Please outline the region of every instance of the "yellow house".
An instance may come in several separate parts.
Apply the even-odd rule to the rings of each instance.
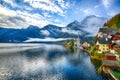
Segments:
[[[109,38],[103,37],[102,38],[98,38],[96,42],[96,46],[97,46],[98,53],[102,53],[107,52],[110,50],[109,47],[110,44],[112,44],[111,40]]]

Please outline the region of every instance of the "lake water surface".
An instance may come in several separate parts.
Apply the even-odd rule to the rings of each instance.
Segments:
[[[90,58],[87,54],[82,51],[78,50],[80,49],[74,49],[76,50],[72,51],[66,48],[61,45],[49,44],[0,44],[0,80],[102,80],[102,77],[96,73],[95,67],[94,66],[91,62]]]

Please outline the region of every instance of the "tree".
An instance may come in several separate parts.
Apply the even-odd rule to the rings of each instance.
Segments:
[[[116,23],[118,29],[119,28],[120,30],[120,17],[118,17],[118,19]]]

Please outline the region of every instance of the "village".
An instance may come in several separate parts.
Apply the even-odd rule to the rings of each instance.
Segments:
[[[104,72],[110,74],[113,78],[118,79],[120,79],[120,34],[118,29],[114,29],[107,27],[109,26],[104,25],[104,26],[102,29],[101,27],[98,33],[95,38],[95,45],[93,47],[91,54],[91,59],[96,59],[101,60],[101,62],[102,68]]]
[[[78,47],[78,45],[80,49],[88,53],[90,56],[93,63],[94,65],[95,63],[96,69],[99,73],[102,73],[103,72],[105,76],[109,76],[113,79],[115,80],[119,80],[120,78],[120,32],[119,28],[114,28],[114,27],[118,25],[114,24],[116,23],[112,24],[113,28],[111,28],[110,25],[109,27],[107,23],[105,23],[102,28],[100,28],[97,34],[94,38],[94,43],[86,42],[81,43],[80,40],[79,35],[78,38],[76,41],[73,40],[69,42],[66,44],[64,45],[69,47],[76,46]],[[114,21],[114,18],[111,19]],[[118,16],[120,16],[119,14]]]

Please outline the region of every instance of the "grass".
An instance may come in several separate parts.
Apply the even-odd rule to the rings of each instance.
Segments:
[[[119,56],[120,56],[120,53],[116,54]]]
[[[118,71],[114,71],[114,74],[120,78],[120,72]]]

